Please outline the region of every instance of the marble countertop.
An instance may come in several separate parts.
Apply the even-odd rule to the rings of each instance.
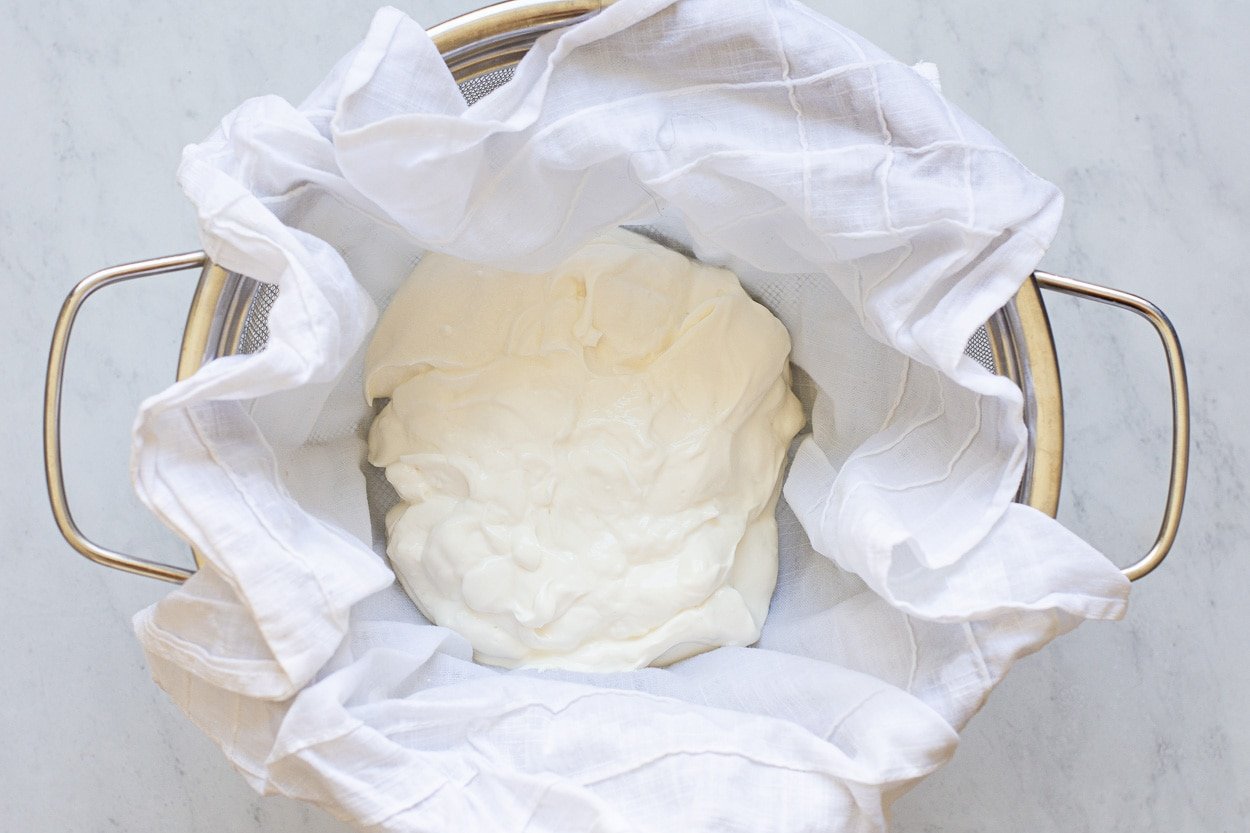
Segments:
[[[1021,5],[975,0],[810,0],[812,6],[857,30],[904,60],[937,62],[947,94],[1067,195],[1066,221],[1042,267],[1143,294],[1173,317],[1187,352],[1194,412],[1191,485],[1183,527],[1167,565],[1137,585],[1126,621],[1083,627],[1017,667],[970,726],[953,762],[897,803],[897,831],[1241,831],[1250,815],[1250,582],[1250,430],[1246,430],[1250,299],[1244,273],[1250,229],[1250,98],[1249,5],[1241,0],[1043,0]],[[0,831],[344,831],[334,819],[289,800],[257,797],[151,682],[131,630],[130,617],[168,587],[97,567],[76,556],[55,532],[43,487],[39,438],[45,350],[59,302],[76,279],[102,266],[198,248],[191,210],[172,180],[181,146],[206,136],[218,118],[245,97],[271,92],[296,101],[363,34],[375,5],[323,1],[263,4],[230,0],[209,4],[64,4],[15,0],[0,20],[0,110],[7,124],[0,164],[0,318],[13,352],[3,370],[0,525],[5,541],[0,609]],[[1068,456],[1061,520],[1125,564],[1150,545],[1163,501],[1169,419],[1162,351],[1144,323],[1117,310],[1048,298],[1067,394]],[[152,557],[183,549],[130,494],[126,470],[129,425],[138,401],[171,380],[193,274],[154,278],[103,293],[83,315],[71,354],[66,403],[67,477],[81,526],[112,547]],[[427,0],[404,9],[428,25],[475,6],[474,0]]]

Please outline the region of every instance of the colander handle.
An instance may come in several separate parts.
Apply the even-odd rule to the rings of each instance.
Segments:
[[[1033,274],[1042,287],[1082,299],[1093,300],[1133,312],[1144,318],[1153,326],[1161,340],[1165,352],[1171,387],[1173,424],[1170,478],[1163,519],[1154,545],[1143,557],[1122,572],[1134,581],[1147,575],[1162,563],[1174,542],[1181,518],[1187,483],[1190,423],[1188,387],[1183,353],[1175,330],[1166,315],[1154,304],[1138,296],[1074,279],[1038,271]]]
[[[53,332],[48,359],[44,406],[44,451],[46,479],[53,516],[62,535],[73,548],[91,561],[128,572],[175,582],[185,581],[194,572],[181,567],[133,557],[103,547],[86,538],[77,527],[68,506],[61,463],[60,421],[62,384],[68,343],[76,315],[87,298],[103,287],[137,278],[204,267],[208,257],[202,252],[192,252],[117,266],[93,273],[79,282],[68,295],[61,309]]]

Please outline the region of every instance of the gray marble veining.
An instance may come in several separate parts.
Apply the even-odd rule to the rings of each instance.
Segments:
[[[810,3],[903,58],[937,62],[947,94],[1067,195],[1066,221],[1043,267],[1141,293],[1166,309],[1180,331],[1188,359],[1195,417],[1190,496],[1180,537],[1166,567],[1136,586],[1126,621],[1083,628],[1018,666],[971,725],[953,762],[898,803],[895,828],[902,833],[1018,831],[1242,831],[1250,814],[1250,637],[1248,533],[1250,296],[1243,274],[1250,237],[1249,71],[1250,6],[1241,0],[1040,1],[1032,3],[814,0]],[[149,0],[119,5],[14,2],[0,21],[0,112],[7,126],[0,156],[0,316],[12,347],[3,372],[0,501],[4,601],[0,603],[0,831],[341,831],[347,828],[317,811],[282,799],[258,798],[152,685],[130,630],[130,617],[166,587],[95,567],[74,555],[56,535],[43,493],[38,435],[45,346],[60,299],[75,279],[101,266],[197,247],[191,212],[172,180],[179,152],[244,97],[268,92],[297,100],[363,32],[376,6],[358,3],[252,4],[239,0],[175,7]],[[1049,302],[1067,392],[1068,460],[1061,520],[1125,563],[1150,544],[1164,492],[1169,407],[1161,353],[1145,324],[1121,312],[1056,298]],[[126,478],[128,428],[137,402],[170,379],[193,275],[162,277],[102,294],[84,314],[67,381],[67,454],[71,492],[82,526],[110,545],[140,553],[170,552],[178,546],[131,498]],[[406,6],[419,21],[432,23],[477,5],[473,0],[441,0]]]

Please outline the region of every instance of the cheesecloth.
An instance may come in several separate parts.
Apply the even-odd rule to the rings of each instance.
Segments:
[[[205,249],[217,264],[279,287],[264,351],[219,359],[143,404],[134,430],[133,479],[144,503],[204,554],[203,569],[134,621],[156,680],[258,790],[306,799],[365,829],[393,831],[883,831],[890,800],[951,756],[960,730],[1014,661],[1085,619],[1122,616],[1129,584],[1109,562],[1050,518],[1013,502],[1027,446],[1020,391],[962,354],[969,335],[1014,293],[1053,237],[1062,199],[918,74],[837,25],[788,0],[622,0],[588,21],[541,38],[506,85],[469,107],[422,28],[394,9],[381,9],[364,40],[298,108],[271,96],[244,101],[205,142],[187,147],[178,178],[197,210]],[[770,614],[757,647],[719,649],[666,668],[602,675],[479,667],[462,637],[426,622],[392,581],[377,520],[394,498],[364,460],[364,433],[373,414],[361,400],[361,356],[377,312],[427,248],[521,270],[548,268],[604,228],[629,224],[730,269],[787,325],[809,425],[796,442],[780,508],[781,571]]]

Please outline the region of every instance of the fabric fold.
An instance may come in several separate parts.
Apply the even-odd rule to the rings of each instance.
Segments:
[[[920,74],[793,0],[619,0],[592,18],[539,38],[505,86],[468,106],[428,35],[396,9],[381,9],[365,37],[298,108],[271,96],[243,102],[206,141],[186,148],[178,179],[195,207],[206,252],[220,266],[277,287],[264,351],[217,359],[142,405],[135,424],[131,474],[142,501],[205,556],[199,574],[134,620],[155,679],[257,789],[309,801],[365,830],[881,831],[892,800],[951,756],[961,730],[1014,662],[1085,620],[1122,616],[1129,584],[1112,564],[1049,517],[1013,503],[1028,452],[1021,390],[962,355],[970,334],[1017,291],[1055,235],[1063,200]],[[759,645],[713,651],[666,668],[605,675],[490,669],[473,663],[465,640],[426,621],[396,586],[382,556],[387,488],[363,461],[362,349],[383,306],[426,249],[530,272],[551,266],[604,228],[623,224],[729,268],[791,331],[796,383],[812,417],[785,482],[779,513],[781,574]]]

